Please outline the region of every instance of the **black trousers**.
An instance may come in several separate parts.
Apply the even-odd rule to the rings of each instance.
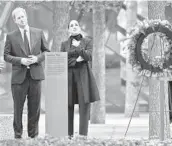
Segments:
[[[85,135],[85,137],[88,133],[88,123],[90,115],[90,105],[89,103],[85,103],[83,95],[83,91],[81,82],[80,77],[80,71],[78,67],[78,69],[72,68],[74,69],[69,69],[68,76],[68,82],[69,90],[73,90],[73,92],[69,91],[69,94],[73,93],[72,106],[68,104],[68,135],[71,136],[74,134],[74,107],[76,100],[78,100],[79,106],[79,134],[81,135]],[[75,94],[77,97],[77,98],[74,96]]]
[[[33,80],[30,75],[30,70],[28,70],[24,82],[21,84],[12,84],[12,92],[14,104],[14,118],[13,125],[15,137],[21,137],[23,132],[22,117],[23,109],[26,98],[27,96],[28,104],[27,102],[28,110],[28,126],[27,124],[28,132],[28,136],[33,138],[34,137],[38,135],[38,125],[40,114],[40,107],[41,89],[41,81],[37,80]]]

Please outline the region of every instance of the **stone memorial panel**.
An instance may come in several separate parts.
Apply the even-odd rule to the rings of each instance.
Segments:
[[[47,52],[45,55],[45,78],[46,76],[45,83],[45,91],[46,89],[45,98],[45,121],[46,125],[45,130],[46,128],[46,134],[57,137],[66,136],[68,135],[68,84],[67,75],[68,71],[67,60],[67,53],[63,52]]]

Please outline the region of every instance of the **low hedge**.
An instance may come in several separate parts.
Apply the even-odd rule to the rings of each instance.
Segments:
[[[155,140],[149,141],[145,139],[136,140],[126,139],[112,139],[114,138],[105,139],[86,137],[88,138],[81,136],[77,136],[71,139],[67,138],[69,137],[60,138],[56,138],[49,136],[45,136],[44,138],[28,139],[14,140],[16,139],[10,140],[1,140],[0,142],[0,146],[171,146],[172,144],[172,140],[168,140],[163,142],[158,141],[160,140]]]

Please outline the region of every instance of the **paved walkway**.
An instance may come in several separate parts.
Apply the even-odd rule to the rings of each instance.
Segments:
[[[89,127],[89,131],[88,136],[99,138],[116,138],[114,139],[124,138],[124,135],[126,131],[129,120],[129,118],[124,117],[124,114],[106,114],[106,124],[90,124]],[[139,118],[133,118],[131,122],[130,127],[126,136],[127,139],[142,139],[140,138],[148,139],[149,127],[148,128],[149,122],[149,115],[146,113],[141,113]],[[3,139],[13,139],[13,131],[12,127],[13,115],[11,114],[0,114],[0,140]],[[39,133],[40,138],[45,136],[45,114],[41,114],[39,126],[40,135]],[[24,131],[23,133],[23,137],[27,138],[27,118],[25,114],[23,117],[23,127]],[[79,129],[79,117],[78,113],[75,113],[75,133],[77,136]],[[172,131],[172,127],[171,125],[171,129]]]
[[[106,124],[90,124],[89,127],[89,131],[88,135],[93,137],[102,138],[115,138],[119,139],[120,138],[124,138],[124,135],[126,131],[129,120],[129,118],[125,118],[124,115],[125,114],[107,114],[106,117]],[[127,139],[130,138],[138,139],[143,138],[147,139],[148,137],[148,114],[141,114],[139,118],[133,118],[131,123],[130,126],[130,127],[126,136]],[[13,139],[13,135],[12,123],[13,115],[11,114],[0,114],[0,139]],[[43,137],[45,134],[45,114],[41,114],[39,126],[40,130],[39,128],[40,133],[39,136]],[[75,134],[78,134],[79,128],[79,116],[76,112],[75,114]],[[23,132],[24,137],[27,137],[27,118],[25,114],[23,117],[23,123],[24,134]]]
[[[94,137],[105,138],[115,138],[119,139],[120,138],[124,138],[124,135],[126,131],[129,122],[129,118],[127,118],[123,115],[125,114],[107,114],[106,117],[106,124],[90,124],[89,129],[89,134],[87,134]],[[148,138],[148,130],[149,130],[148,126],[149,121],[148,118],[148,114],[141,114],[139,118],[133,118],[131,122],[130,127],[126,136],[128,137],[126,138],[135,138],[133,139],[142,138]],[[78,115],[75,116],[76,124],[77,125],[78,125]],[[76,128],[76,133],[78,130],[78,126]]]

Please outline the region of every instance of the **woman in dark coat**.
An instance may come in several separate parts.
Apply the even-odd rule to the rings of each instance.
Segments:
[[[74,118],[74,106],[75,104],[79,104],[79,118],[80,116],[79,122],[80,126],[79,127],[79,134],[82,135],[87,135],[88,131],[88,123],[90,115],[90,103],[93,102],[100,100],[98,89],[90,66],[90,62],[92,59],[92,51],[93,47],[92,40],[87,38],[84,38],[81,33],[81,29],[78,22],[75,20],[71,20],[68,26],[68,28],[70,35],[69,39],[64,42],[62,42],[61,47],[61,51],[64,52],[68,52],[68,136],[72,136],[74,132],[73,124]]]

